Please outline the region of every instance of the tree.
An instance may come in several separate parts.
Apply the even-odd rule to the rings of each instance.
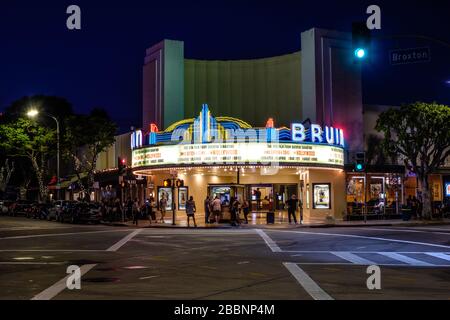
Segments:
[[[30,123],[46,128],[54,128],[49,130],[56,131],[56,124],[54,120],[46,115],[51,115],[60,120],[73,115],[72,107],[70,103],[64,98],[53,96],[35,95],[30,97],[26,96],[13,102],[5,111],[0,118],[0,125],[10,125],[25,117],[26,113],[31,109],[37,109],[39,113],[38,117]],[[2,151],[11,152],[21,155],[14,158],[17,168],[25,168],[22,170],[17,170],[12,178],[14,185],[20,185],[22,189],[27,187],[32,183],[36,183],[35,179],[30,176],[29,168],[31,164],[28,156],[23,156],[23,152],[19,152],[10,148]],[[54,160],[57,154],[52,141],[48,154],[44,156],[44,163],[41,172],[46,174],[48,170],[47,166],[52,165],[52,170],[49,174],[56,174],[56,166],[47,160]],[[60,125],[61,136],[64,135],[65,129],[64,121],[60,121]],[[45,182],[38,178],[39,174],[36,174],[38,184]],[[10,143],[4,143],[3,146],[11,147]],[[8,158],[13,158],[9,153]],[[38,156],[39,160],[42,157]]]
[[[46,202],[48,195],[48,188],[45,182],[46,175],[48,170],[47,165],[48,159],[54,153],[55,135],[55,130],[39,125],[34,121],[24,118],[20,118],[16,121],[0,125],[0,147],[6,150],[10,157],[25,157],[30,161],[38,182],[40,199]]]
[[[114,143],[117,127],[115,123],[111,121],[108,115],[104,110],[96,108],[88,115],[76,115],[69,118],[66,124],[67,129],[64,138],[64,147],[66,151],[66,156],[73,161],[76,174],[78,178],[78,184],[84,193],[93,189],[96,166],[99,155]],[[87,183],[82,182],[82,173],[87,174]]]
[[[409,105],[405,105],[398,109],[391,109],[381,114],[377,122],[376,130],[384,133],[383,147],[390,154],[395,154],[400,155],[403,159],[405,166],[417,175],[419,184],[418,188],[422,191],[423,199],[424,217],[431,218],[432,208],[430,186],[428,180],[429,175],[445,163],[446,158],[450,156],[450,107],[445,105],[440,105],[436,103],[429,103],[417,102]]]
[[[12,173],[13,173],[15,168],[14,165],[14,161],[10,166],[8,158],[7,160],[6,158],[5,164],[0,170],[0,194],[4,193],[5,192],[11,177]]]

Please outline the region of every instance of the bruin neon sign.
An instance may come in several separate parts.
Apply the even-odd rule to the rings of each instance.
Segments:
[[[297,142],[326,143],[332,145],[338,145],[344,147],[345,143],[343,130],[331,127],[325,126],[325,130],[319,125],[315,124],[311,124],[310,129],[306,130],[305,126],[300,123],[295,123],[291,125],[291,136],[293,142]]]
[[[131,149],[139,148],[142,147],[143,143],[143,135],[141,130],[136,130],[138,131],[134,131],[131,135]]]
[[[300,123],[295,123],[291,125],[291,141],[295,143],[313,143],[333,145],[344,147],[345,143],[343,130],[337,128],[325,126],[324,130],[320,125],[315,124],[311,124],[310,128],[306,129],[304,125]],[[225,143],[234,141],[236,137],[254,137],[251,141],[260,142],[268,142],[266,139],[265,129],[251,128],[253,129],[247,129],[227,130],[229,139],[223,139],[221,142]],[[141,130],[137,130],[131,134],[131,148],[134,149],[139,148],[143,146],[143,134]],[[150,134],[148,144],[152,145],[156,143],[155,137]],[[156,127],[151,127],[150,133],[157,133],[158,131]],[[271,141],[273,142],[279,141],[274,136]],[[183,135],[177,131],[176,136]],[[259,133],[255,131],[257,130],[265,131]],[[271,133],[271,135],[276,134],[276,131]],[[181,141],[174,138],[174,141]],[[188,144],[188,141],[183,142]]]

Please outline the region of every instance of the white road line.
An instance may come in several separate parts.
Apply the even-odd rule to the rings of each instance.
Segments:
[[[395,260],[400,261],[406,263],[410,265],[417,266],[436,266],[432,264],[412,258],[408,257],[407,256],[392,252],[380,252],[380,254]]]
[[[0,250],[0,252],[105,252],[105,250],[94,250],[84,249],[86,250],[78,249],[74,250],[68,249],[19,249],[15,250],[13,249],[10,249],[6,250]]]
[[[295,263],[283,263],[283,264],[310,296],[315,300],[335,300],[331,296],[326,293],[314,280]]]
[[[241,235],[254,234],[254,231],[228,231],[230,232],[224,231],[213,231],[215,230],[209,231],[199,231],[191,230],[187,232],[173,232],[169,231],[165,232],[153,232],[148,230],[150,229],[145,229],[146,234],[148,234],[148,236],[157,236],[161,235],[165,236],[180,235],[186,236],[207,235],[227,235],[232,234]]]
[[[371,228],[355,228],[353,229],[364,230],[384,231],[407,232],[405,233],[421,233],[434,234],[445,235],[450,236],[450,233],[448,232],[427,231],[421,230],[416,230],[412,229],[412,230],[403,229],[399,229],[381,228],[375,228],[369,227]]]
[[[430,256],[434,257],[448,261],[450,261],[450,255],[444,253],[430,252],[426,252],[428,253],[424,253]]]
[[[282,252],[282,251],[279,247],[264,231],[260,229],[255,229],[255,232],[258,233],[272,251],[273,252]]]
[[[105,233],[118,232],[123,232],[131,230],[132,229],[123,229],[117,230],[112,229],[110,230],[95,231],[79,232],[68,233],[48,234],[27,235],[25,236],[16,236],[0,238],[0,240],[19,239],[33,238],[44,237],[66,236],[85,234]]]
[[[66,289],[67,285],[66,283],[69,276],[71,276],[70,274],[65,277],[57,282],[53,285],[32,298],[31,300],[50,300],[53,298],[65,289]],[[85,274],[90,270],[96,266],[96,264],[86,264],[88,265],[83,265],[80,267],[80,271],[81,277]]]
[[[283,251],[285,253],[308,254],[310,254],[331,253],[332,251],[290,251],[291,250]],[[432,253],[434,252],[418,251],[391,251],[389,252],[393,252],[401,254],[423,254]],[[349,252],[357,254],[375,254],[382,253],[379,251],[333,251],[334,252]],[[450,254],[450,252],[444,252],[442,253],[449,254]]]
[[[333,254],[338,257],[348,261],[354,264],[365,265],[375,265],[378,264],[374,262],[364,258],[358,256],[352,253],[348,252],[330,252]]]
[[[430,268],[446,268],[450,267],[450,265],[439,265],[419,266],[415,266],[407,264],[390,264],[378,263],[377,266],[394,267],[402,267],[409,268],[413,267]],[[298,262],[295,264],[302,265],[315,265],[322,266],[320,265],[327,266],[357,266],[357,265],[350,263],[343,263],[323,262],[324,263],[319,262],[315,263],[316,262]]]
[[[0,231],[18,231],[35,230],[47,230],[60,229],[64,229],[73,228],[71,227],[13,227],[9,228],[0,228]]]
[[[362,239],[377,240],[382,241],[393,242],[413,244],[417,245],[437,247],[443,248],[450,249],[450,246],[428,243],[411,241],[394,239],[384,238],[365,236],[346,234],[335,234],[329,233],[309,232],[299,231],[277,230],[268,230],[271,232],[298,233],[297,234],[320,235],[339,237],[357,238]],[[284,251],[282,252],[286,252],[288,251]]]
[[[142,229],[138,229],[129,234],[123,238],[115,244],[106,250],[106,251],[110,251],[114,252],[121,248],[124,245],[134,237],[142,231]]]
[[[61,265],[65,264],[65,262],[0,262],[0,265]]]

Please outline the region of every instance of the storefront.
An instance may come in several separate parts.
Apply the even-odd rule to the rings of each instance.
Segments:
[[[404,175],[404,167],[395,165],[375,166],[367,165],[365,172],[353,172],[351,165],[347,166],[346,185],[347,219],[350,220],[368,218],[380,218],[398,218],[401,214],[401,209],[407,197],[410,186],[410,180]]]
[[[152,187],[147,190],[146,197],[164,197],[169,200],[167,210],[175,209],[179,215],[184,213],[184,203],[192,195],[200,212],[203,211],[203,203],[206,196],[221,198],[226,212],[231,197],[249,201],[253,213],[283,210],[285,201],[295,194],[302,201],[305,221],[322,221],[328,217],[342,220],[346,210],[344,161],[344,133],[341,129],[316,125],[292,124],[290,128],[275,128],[273,119],[269,119],[265,128],[255,128],[238,119],[227,117],[213,117],[205,104],[197,118],[180,121],[168,127],[165,131],[159,132],[156,126],[151,125],[148,132],[137,131],[132,134],[132,169],[134,174],[149,177]],[[164,180],[173,177],[183,180],[184,186],[180,188],[168,188],[163,186]]]

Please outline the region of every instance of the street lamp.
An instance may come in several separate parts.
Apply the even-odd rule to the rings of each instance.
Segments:
[[[39,112],[37,110],[33,109],[31,111],[30,109],[27,113],[28,118],[29,117],[33,117],[37,116]]]
[[[43,114],[46,116],[51,118],[56,121],[57,129],[56,131],[57,135],[57,197],[59,201],[60,191],[60,127],[58,119],[54,116],[46,113]],[[36,109],[30,109],[27,113],[27,117],[33,118],[39,115],[39,111]]]

